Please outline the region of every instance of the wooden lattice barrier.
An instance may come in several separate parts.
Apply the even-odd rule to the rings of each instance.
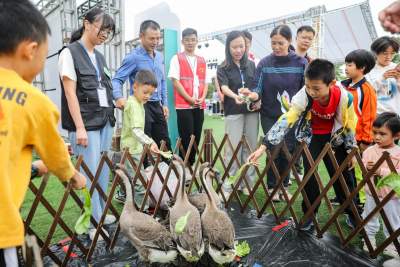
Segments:
[[[247,167],[236,182],[230,186],[233,192],[220,194],[223,204],[228,208],[233,201],[238,204],[242,213],[250,208],[254,209],[258,217],[262,216],[269,207],[278,224],[291,217],[298,228],[310,218],[313,220],[317,236],[321,237],[332,226],[336,229],[342,245],[346,246],[359,234],[364,237],[371,257],[377,257],[392,241],[400,253],[400,245],[397,240],[400,234],[400,229],[393,229],[389,223],[383,207],[395,194],[393,190],[384,199],[379,199],[372,178],[375,172],[385,161],[393,173],[397,171],[387,152],[378,160],[372,169],[368,171],[363,164],[358,149],[354,148],[339,166],[330,143],[326,144],[317,158],[313,159],[305,143],[300,143],[292,154],[284,142],[271,151],[267,150],[267,162],[264,168],[254,167],[256,178],[253,185],[250,180]],[[35,235],[41,248],[41,255],[50,257],[57,265],[67,266],[72,254],[77,254],[89,262],[93,255],[99,235],[103,238],[108,249],[113,249],[120,234],[119,225],[109,237],[105,232],[103,226],[106,215],[111,213],[119,220],[119,212],[112,202],[117,186],[123,186],[121,178],[113,172],[115,165],[107,154],[103,153],[96,172],[92,173],[81,156],[77,159],[75,167],[81,170],[92,183],[90,194],[96,189],[101,197],[105,202],[105,207],[99,223],[91,216],[91,223],[96,229],[96,233],[89,245],[83,243],[75,232],[72,225],[68,225],[62,218],[66,202],[69,198],[76,204],[79,209],[83,210],[83,202],[72,188],[70,183],[63,183],[65,189],[61,201],[57,207],[53,207],[43,194],[48,182],[48,175],[44,176],[38,188],[31,181],[28,188],[35,196],[25,221],[25,226],[27,233]],[[179,138],[173,151],[176,155],[180,151],[184,156],[184,161],[191,176],[188,192],[200,189],[200,184],[196,174],[201,164],[207,162],[219,169],[223,182],[230,176],[229,172],[234,164],[241,165],[238,155],[239,151],[244,148],[252,151],[244,136],[235,147],[226,134],[219,143],[215,140],[211,130],[206,128],[202,144],[198,146],[193,135],[186,152]],[[178,190],[170,190],[167,185],[172,173],[179,178],[178,168],[169,161],[167,172],[162,173],[159,168],[162,158],[151,154],[149,149],[146,145],[139,161],[134,159],[126,150],[121,153],[120,164],[129,165],[134,170],[133,185],[140,184],[146,189],[143,199],[137,206],[140,211],[145,211],[146,205],[150,199],[155,204],[153,212],[155,217],[161,210],[161,202],[165,194],[173,200],[176,196]],[[365,232],[364,227],[375,214],[380,214],[390,236],[374,250]],[[367,184],[376,203],[376,207],[364,220],[360,215],[353,199]],[[38,207],[40,202],[53,219],[46,237],[40,237],[34,230],[32,223]],[[359,165],[364,179],[357,185],[356,189],[350,192],[343,177],[342,172],[354,157]],[[48,248],[58,225],[71,240],[64,257],[60,258]],[[357,226],[346,237],[338,218],[348,206],[355,216]],[[339,183],[345,194],[346,198],[342,205],[334,209],[327,194],[335,182]],[[321,193],[314,203],[310,203],[303,188],[313,174],[316,179]],[[325,185],[318,172],[318,167],[325,158],[331,160],[335,169],[335,173]],[[97,182],[103,167],[108,167],[111,171],[111,185],[108,192],[104,192]],[[284,179],[291,171],[294,175],[297,187],[290,199],[282,183]],[[328,211],[328,219],[324,225],[320,225],[314,211],[320,203],[325,203]],[[311,167],[301,180],[295,169],[295,163],[303,154],[303,161],[307,161]],[[271,169],[277,178],[277,185],[270,194],[265,182],[267,172]],[[283,153],[288,161],[287,168],[280,174],[274,161],[279,153]],[[306,202],[307,210],[300,218],[295,212],[294,204],[302,199]],[[150,189],[155,179],[159,179],[163,187],[157,200]],[[146,157],[154,167],[149,177],[145,177],[142,171]],[[282,194],[285,200],[278,210],[272,199],[275,194]],[[188,164],[190,152],[194,150],[197,156],[193,167]],[[249,190],[249,196],[243,195],[240,190],[241,182]],[[224,153],[225,149],[231,149],[233,153],[230,159],[225,158]],[[217,183],[216,192],[222,193],[221,183]],[[162,144],[160,149],[165,150],[165,144]]]

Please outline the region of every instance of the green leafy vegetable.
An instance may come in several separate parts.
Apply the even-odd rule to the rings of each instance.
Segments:
[[[191,212],[189,210],[186,214],[178,219],[175,225],[175,231],[178,235],[182,233],[184,230],[186,226],[189,216]]]
[[[163,157],[167,159],[171,159],[173,155],[171,151],[160,151],[159,154]]]
[[[240,168],[236,173],[234,176],[230,176],[227,180],[227,184],[230,185],[234,184],[239,178],[241,174],[244,170],[246,167],[247,166],[252,165],[254,164],[250,162],[246,162],[248,163],[243,164]]]
[[[77,234],[82,234],[87,233],[90,225],[90,219],[92,212],[92,208],[91,199],[89,191],[85,188],[84,189],[83,187],[82,192],[85,198],[84,205],[84,211],[80,217],[78,219],[75,225],[75,230]]]
[[[397,196],[400,196],[400,175],[396,173],[392,173],[378,180],[377,187],[378,189],[384,186],[387,186],[391,188],[395,191]]]
[[[191,256],[193,255],[186,257],[186,260],[189,262],[196,262],[200,259],[199,258],[198,256]]]
[[[236,245],[235,244],[236,255],[240,257],[243,257],[249,254],[250,252],[250,247],[247,241],[243,241]]]

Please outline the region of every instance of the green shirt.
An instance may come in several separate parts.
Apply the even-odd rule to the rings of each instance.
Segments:
[[[140,154],[143,149],[143,145],[134,134],[133,129],[138,128],[144,131],[145,121],[145,112],[143,104],[138,101],[134,96],[130,96],[127,101],[124,108],[123,119],[123,123],[121,135],[121,147],[129,149],[130,154]]]

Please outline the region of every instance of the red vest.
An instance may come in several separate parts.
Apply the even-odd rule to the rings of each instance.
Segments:
[[[178,53],[177,55],[180,68],[180,82],[185,90],[189,96],[193,96],[193,90],[194,76],[190,65],[185,54],[183,53]],[[203,94],[204,90],[207,90],[206,85],[205,79],[206,71],[206,63],[203,57],[196,56],[197,60],[197,66],[196,73],[198,77],[199,81],[199,99]],[[175,107],[179,109],[184,109],[191,108],[191,104],[186,101],[176,90],[174,90],[175,102]],[[203,109],[206,107],[204,100],[200,107]]]

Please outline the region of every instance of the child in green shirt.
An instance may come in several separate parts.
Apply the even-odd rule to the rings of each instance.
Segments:
[[[143,145],[150,145],[150,151],[153,153],[159,153],[158,147],[154,140],[144,133],[145,121],[145,113],[144,104],[147,102],[157,86],[157,80],[152,72],[148,70],[141,70],[135,76],[133,88],[133,95],[129,96],[124,108],[123,119],[123,123],[121,135],[121,148],[123,149],[127,148],[133,159],[139,161],[143,150]],[[125,193],[120,190],[117,194],[116,199],[122,202],[125,200]],[[130,173],[132,169],[129,163],[125,165]]]

